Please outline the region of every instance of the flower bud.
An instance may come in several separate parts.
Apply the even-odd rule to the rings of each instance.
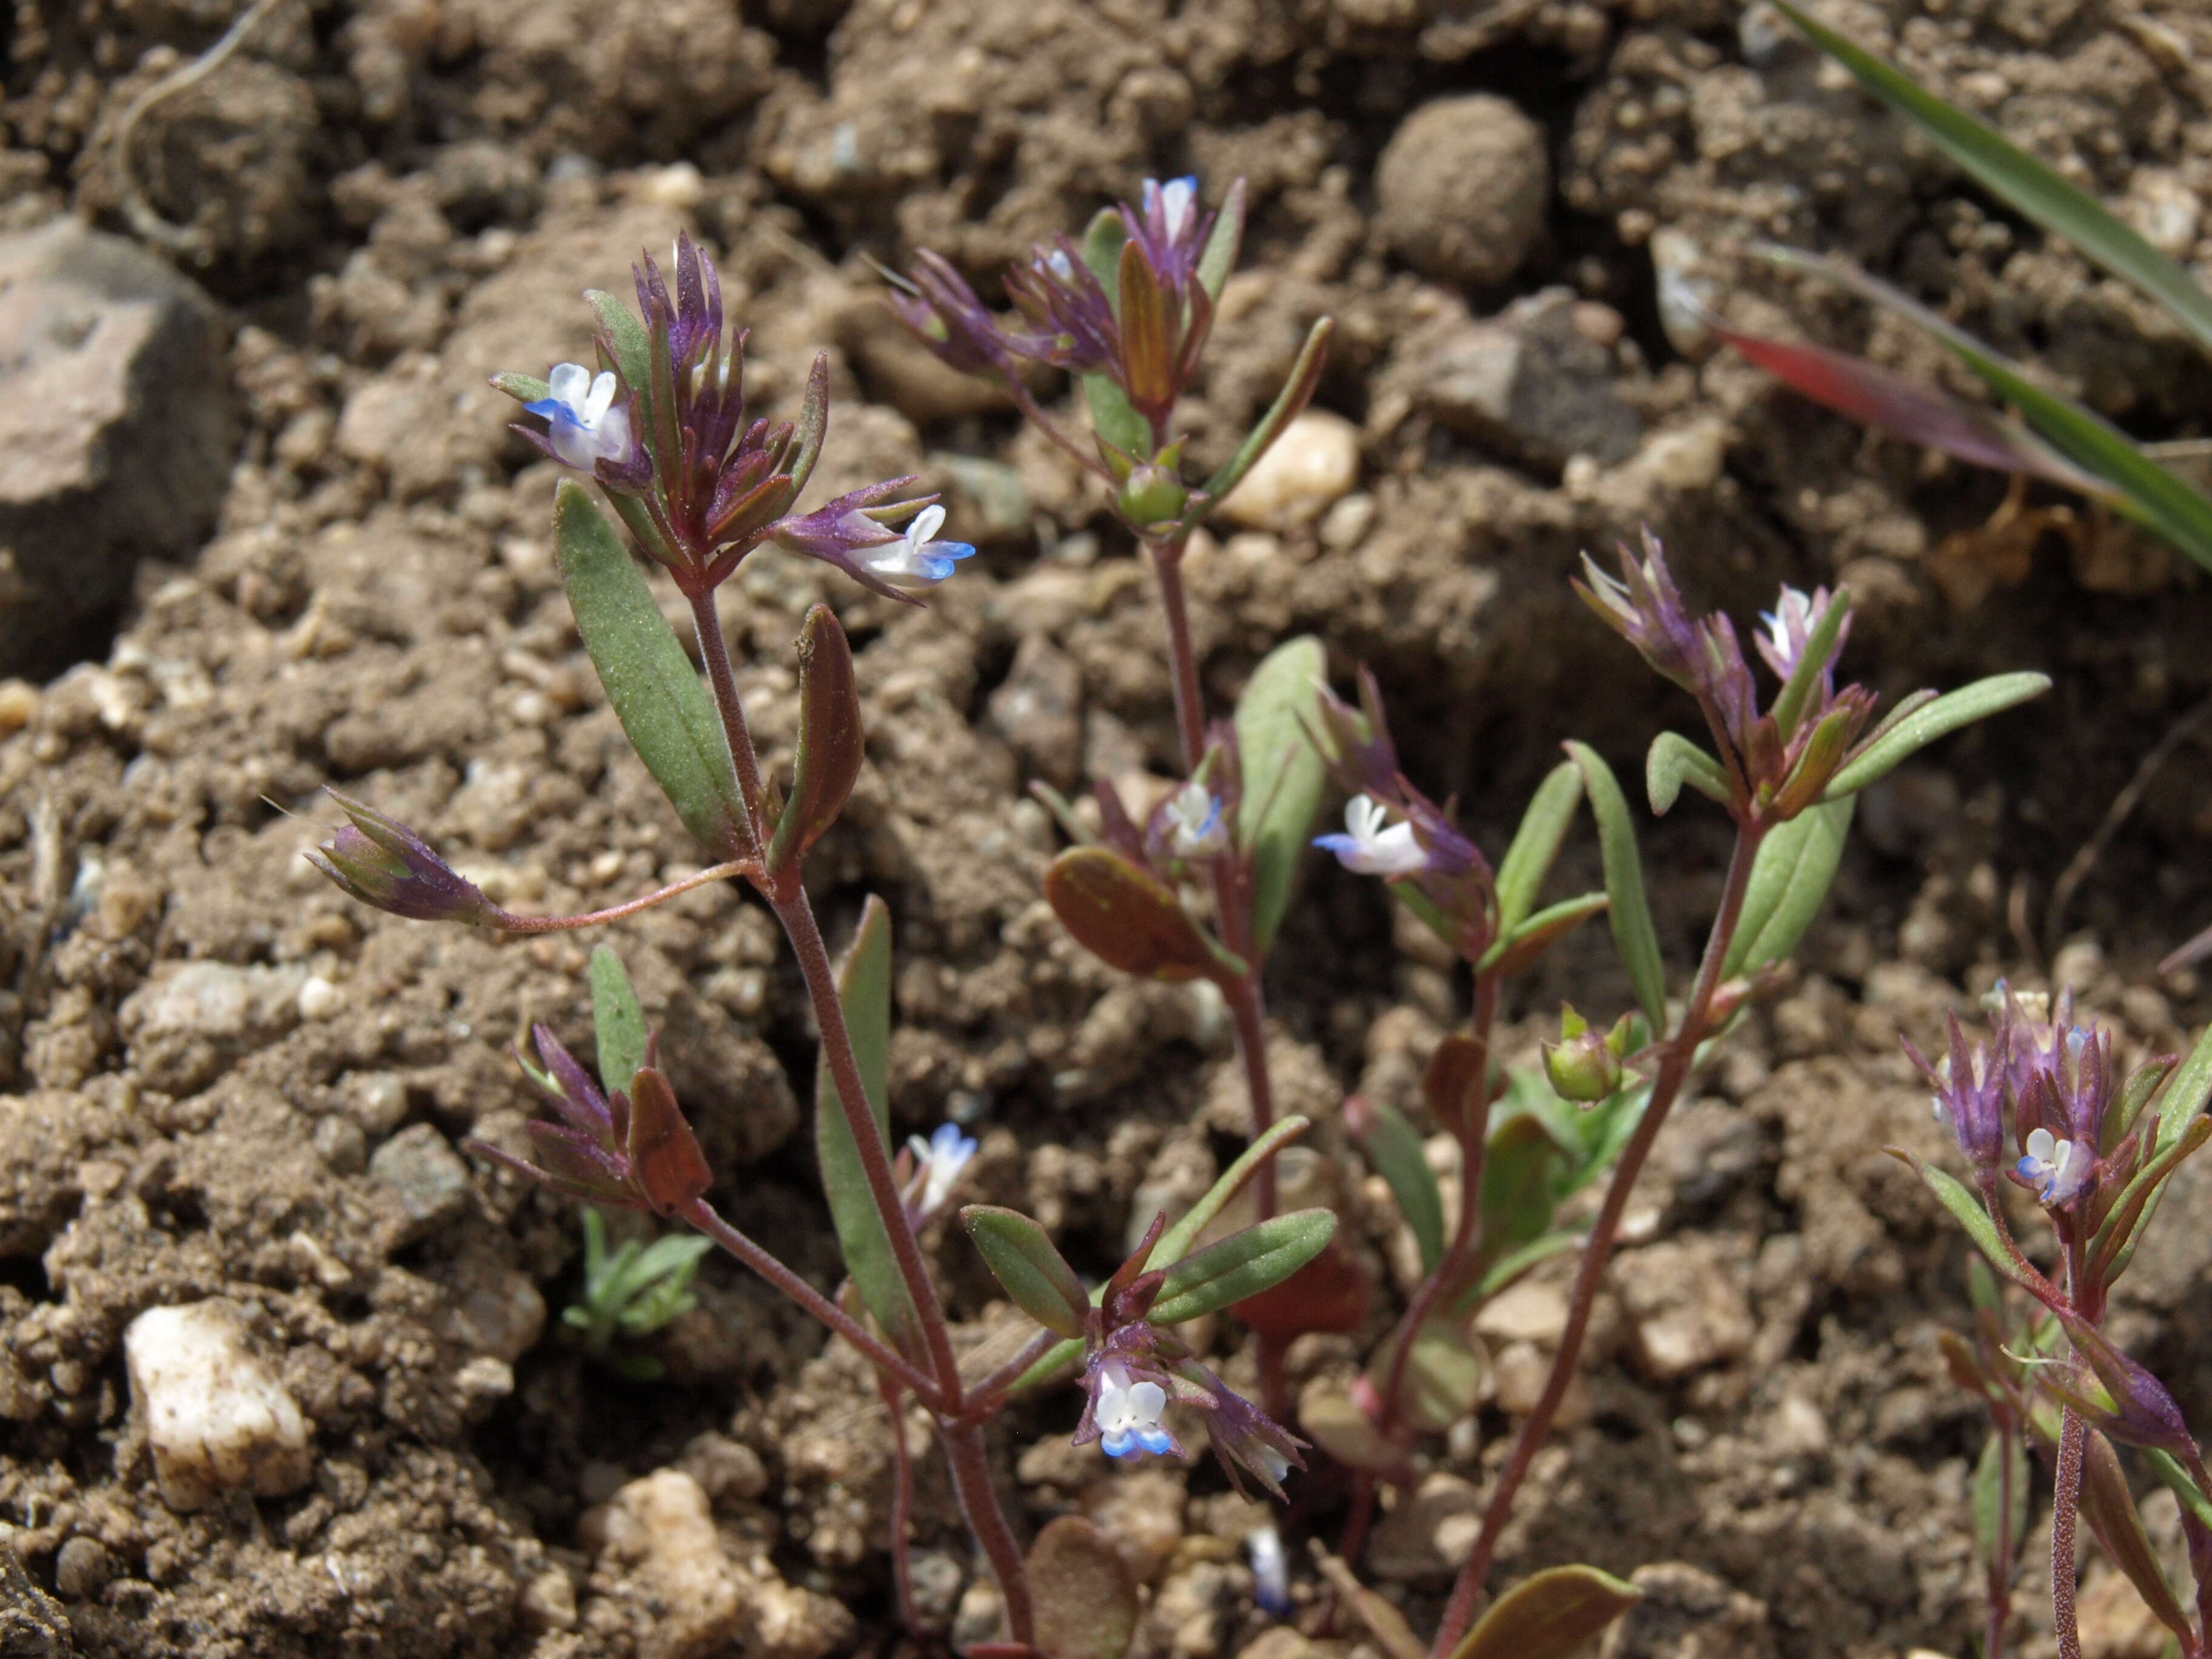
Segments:
[[[1134,469],[1121,487],[1116,501],[1116,511],[1132,525],[1140,527],[1178,520],[1188,504],[1188,493],[1179,478],[1164,467],[1148,464]]]
[[[1620,1089],[1623,1073],[1620,1057],[1614,1042],[1593,1030],[1571,1007],[1564,1007],[1562,1016],[1562,1041],[1541,1045],[1543,1061],[1548,1082],[1561,1098],[1587,1103],[1607,1098]]]
[[[305,856],[352,898],[412,921],[453,921],[477,926],[497,927],[508,918],[475,884],[459,876],[414,830],[334,789],[326,792],[352,821]]]

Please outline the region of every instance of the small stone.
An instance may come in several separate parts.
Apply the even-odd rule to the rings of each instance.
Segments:
[[[1444,1578],[1455,1571],[1472,1550],[1480,1525],[1481,1507],[1478,1489],[1458,1475],[1439,1470],[1426,1476],[1411,1496],[1400,1502],[1376,1528],[1368,1560],[1376,1577],[1401,1583],[1424,1583]]]
[[[1366,537],[1376,520],[1378,510],[1374,496],[1363,491],[1347,495],[1334,504],[1323,516],[1317,533],[1323,546],[1333,551],[1346,551],[1358,545]]]
[[[719,1504],[752,1501],[767,1490],[768,1475],[759,1455],[750,1446],[717,1432],[698,1434],[685,1446],[679,1466],[698,1481],[713,1503]]]
[[[430,1235],[465,1212],[473,1190],[467,1166],[434,1126],[420,1122],[396,1134],[379,1147],[368,1163],[368,1176],[396,1195],[404,1218],[393,1249]]]
[[[1042,635],[1031,635],[1022,641],[1006,679],[990,696],[988,710],[991,722],[1031,772],[1062,789],[1074,782],[1081,771],[1084,708],[1082,675],[1075,661]]]
[[[1524,1418],[1532,1415],[1549,1381],[1553,1357],[1531,1341],[1510,1342],[1498,1352],[1492,1366],[1495,1404],[1511,1417]],[[1574,1428],[1589,1420],[1593,1408],[1587,1384],[1579,1370],[1570,1378],[1554,1416],[1553,1428],[1561,1431]]]
[[[313,1023],[332,1018],[343,1005],[343,994],[332,982],[319,975],[311,975],[302,983],[297,997],[297,1006],[301,1018]]]
[[[1544,131],[1507,100],[1481,94],[1433,100],[1407,115],[1384,149],[1376,171],[1378,228],[1389,246],[1416,270],[1443,281],[1475,284],[1501,283],[1519,268],[1541,229],[1550,191],[1550,172]]]
[[[125,597],[141,556],[180,556],[196,549],[212,524],[234,459],[235,429],[224,327],[217,309],[195,285],[138,245],[64,217],[38,230],[0,237],[0,672],[52,673],[97,646],[87,631]]]
[[[1579,303],[1571,289],[1556,286],[1521,300],[1494,318],[1474,322],[1448,319],[1409,337],[1400,349],[1387,378],[1405,388],[1413,405],[1456,433],[1503,447],[1534,464],[1557,468],[1578,455],[1610,465],[1633,455],[1642,437],[1643,418],[1622,399],[1616,387],[1613,350],[1591,340],[1577,321]]]
[[[543,1295],[527,1274],[473,1254],[461,1257],[440,1275],[452,1303],[444,1322],[444,1334],[463,1348],[512,1364],[533,1346],[543,1332],[547,1311]]]
[[[409,1104],[405,1082],[398,1073],[388,1072],[355,1073],[348,1078],[342,1094],[349,1114],[367,1134],[380,1139],[395,1131],[405,1117]]]
[[[1771,1659],[1776,1647],[1766,1605],[1709,1573],[1684,1563],[1668,1562],[1638,1567],[1630,1580],[1644,1595],[1606,1632],[1600,1651],[1601,1659]]]
[[[491,1410],[514,1393],[514,1379],[512,1365],[490,1355],[479,1355],[464,1363],[454,1374],[454,1387],[467,1418],[471,1421],[481,1421]]]
[[[1152,1583],[1164,1570],[1183,1535],[1186,1492],[1182,1480],[1158,1469],[1137,1469],[1092,1482],[1078,1498],[1084,1512],[1119,1553],[1139,1583]]]
[[[752,1599],[745,1650],[748,1659],[817,1659],[849,1645],[855,1628],[854,1615],[840,1603],[823,1595],[772,1578],[761,1583]]]
[[[176,1307],[151,1309],[137,1316],[125,1333],[125,1352],[133,1400],[141,1413],[163,1499],[179,1511],[206,1508],[222,1492],[243,1490],[264,1498],[288,1494],[306,1485],[313,1473],[307,1426],[293,1397],[251,1347],[245,1320],[234,1305],[219,1299]]]
[[[1709,1367],[1738,1359],[1748,1352],[1755,1329],[1746,1294],[1729,1265],[1704,1241],[1667,1240],[1620,1255],[1613,1273],[1629,1319],[1632,1346],[1641,1368],[1656,1382],[1673,1382]]]
[[[23,728],[37,717],[43,699],[37,687],[22,679],[11,679],[0,683],[0,736],[10,734]]]
[[[1508,1287],[1483,1305],[1474,1322],[1476,1334],[1498,1341],[1523,1341],[1555,1346],[1565,1330],[1569,1312],[1565,1296],[1557,1286],[1523,1280]]]
[[[549,1569],[534,1576],[517,1594],[516,1617],[525,1629],[535,1632],[573,1630],[577,1616],[574,1587],[567,1573],[557,1569]]]
[[[213,1079],[232,1060],[289,1030],[299,1019],[299,996],[307,975],[299,968],[243,967],[214,961],[195,961],[161,970],[124,1002],[117,1018],[130,1045],[131,1059],[147,1085],[178,1096],[190,1094]]]
[[[1360,469],[1360,434],[1354,423],[1331,411],[1309,409],[1292,421],[1220,505],[1219,514],[1229,521],[1256,529],[1286,532],[1310,524],[1356,487]]]
[[[640,1588],[658,1603],[657,1615],[639,1645],[640,1659],[706,1659],[736,1641],[748,1609],[747,1583],[724,1552],[705,1492],[690,1475],[664,1468],[622,1487],[609,1504],[585,1516],[585,1535],[599,1537],[601,1555],[640,1579]]]
[[[318,1156],[333,1173],[343,1176],[359,1175],[368,1163],[368,1139],[358,1125],[344,1118],[334,1115],[318,1120],[310,1140]]]
[[[64,1600],[84,1601],[95,1599],[114,1576],[115,1567],[111,1553],[98,1539],[82,1535],[70,1537],[62,1544],[55,1560],[55,1586]]]

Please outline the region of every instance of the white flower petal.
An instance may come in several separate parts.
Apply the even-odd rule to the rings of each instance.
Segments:
[[[548,377],[548,386],[553,398],[562,404],[573,418],[579,418],[591,384],[591,373],[580,364],[563,363],[552,369]]]

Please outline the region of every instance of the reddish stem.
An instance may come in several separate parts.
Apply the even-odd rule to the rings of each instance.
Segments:
[[[500,931],[520,935],[575,930],[614,921],[642,911],[702,885],[742,875],[757,874],[757,862],[746,858],[719,863],[647,895],[602,910],[564,916],[523,917],[501,911],[496,926]]]
[[[2086,1433],[2082,1419],[2069,1407],[2063,1413],[2057,1461],[2052,1526],[2052,1592],[2055,1634],[2061,1659],[2082,1659],[2075,1602],[2075,1522],[2083,1468]]]
[[[913,1463],[905,1438],[901,1389],[894,1381],[879,1372],[877,1382],[888,1414],[891,1435],[894,1478],[890,1522],[890,1541],[896,1595],[902,1625],[916,1641],[926,1641],[928,1634],[914,1597],[910,1566],[910,1520],[913,1500]]]
[[[1204,750],[1204,717],[1202,696],[1181,569],[1186,540],[1179,535],[1172,540],[1145,543],[1158,580],[1168,635],[1169,654],[1177,724],[1186,775],[1194,770]]]
[[[702,656],[719,711],[748,819],[747,830],[757,846],[763,846],[773,828],[760,825],[764,798],[756,751],[742,708],[712,589],[689,596]]]
[[[1523,1423],[1486,1510],[1476,1541],[1455,1583],[1432,1652],[1432,1659],[1448,1659],[1470,1626],[1513,1502],[1575,1374],[1600,1285],[1633,1184],[1688,1074],[1698,1046],[1706,1035],[1712,999],[1720,984],[1722,967],[1736,930],[1753,866],[1766,826],[1740,822],[1719,912],[1711,926],[1699,972],[1676,1033],[1663,1050],[1650,1101],[1617,1164],[1581,1257],[1571,1296],[1567,1321],[1543,1393]]]
[[[1987,1619],[1983,1659],[2002,1659],[2011,1608],[2011,1585],[2017,1541],[2012,1536],[2014,1469],[2018,1431],[2008,1419],[1996,1425],[2001,1442],[1996,1534],[1985,1589]]]
[[[957,1496],[969,1528],[992,1565],[1004,1599],[1009,1637],[1012,1641],[1027,1646],[1034,1641],[1033,1612],[1024,1558],[1006,1522],[994,1486],[981,1427],[972,1423],[945,1421],[939,1424]]]

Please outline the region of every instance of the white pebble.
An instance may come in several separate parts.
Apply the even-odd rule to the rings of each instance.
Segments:
[[[1342,416],[1326,410],[1308,410],[1293,421],[1220,506],[1221,515],[1232,522],[1256,529],[1285,531],[1310,524],[1358,484],[1360,463],[1359,428]]]
[[[231,1303],[212,1299],[184,1306],[151,1309],[135,1318],[124,1336],[126,1363],[133,1400],[141,1413],[163,1498],[173,1510],[206,1508],[224,1491],[244,1490],[262,1497],[283,1496],[306,1486],[312,1474],[307,1425],[293,1397],[249,1346],[246,1322]]]
[[[297,1005],[301,1018],[308,1021],[321,1021],[333,1017],[343,1006],[343,994],[333,983],[319,975],[312,975],[303,982],[298,994]]]

